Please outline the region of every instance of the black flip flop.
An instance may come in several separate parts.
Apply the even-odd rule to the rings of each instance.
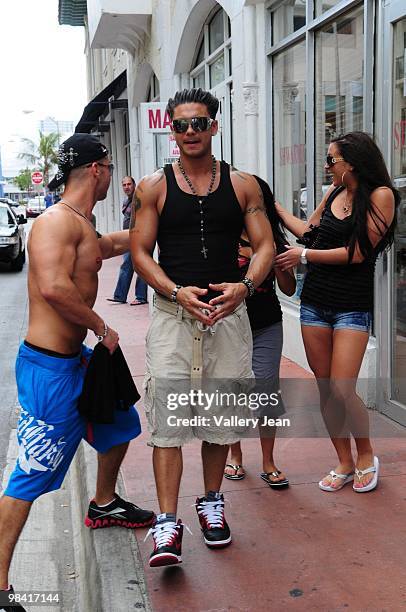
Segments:
[[[281,471],[279,470],[275,470],[277,471],[267,473],[263,472],[260,474],[260,478],[266,482],[270,487],[271,488],[277,489],[286,488],[289,486],[289,481],[286,477],[282,480],[276,482],[271,480],[269,477],[272,476],[276,478],[281,475]]]
[[[230,464],[226,464],[226,466],[235,470],[235,474],[234,475],[230,475],[226,473],[224,473],[224,478],[231,480],[241,480],[245,478],[245,473],[243,474],[238,475],[238,470],[243,467],[242,465]]]

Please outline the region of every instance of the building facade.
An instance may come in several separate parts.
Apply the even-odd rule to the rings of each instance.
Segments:
[[[1,147],[0,150],[0,197],[4,197],[4,189],[5,181],[3,177],[2,165],[1,156]]]
[[[47,135],[53,133],[57,133],[59,142],[61,142],[65,139],[71,135],[74,130],[74,121],[59,120],[49,116],[44,119],[41,119],[38,123],[39,129],[42,134]]]
[[[374,135],[383,152],[391,174],[403,197],[397,234],[393,250],[377,262],[374,327],[361,372],[369,381],[363,392],[369,404],[406,425],[406,5],[404,0],[278,0],[265,2],[257,0],[127,0],[59,0],[59,22],[86,27],[86,53],[89,103],[76,130],[98,132],[111,152],[116,167],[108,199],[96,209],[101,230],[113,230],[120,226],[121,177],[130,173],[136,180],[177,156],[164,109],[166,100],[179,88],[194,86],[209,89],[220,99],[220,129],[214,145],[215,153],[238,168],[265,177],[284,206],[303,219],[312,212],[328,185],[323,162],[330,139],[340,133],[362,129]],[[282,297],[285,330],[284,355],[307,367],[300,337],[297,294],[292,298]],[[304,270],[298,269],[298,285],[300,289]]]

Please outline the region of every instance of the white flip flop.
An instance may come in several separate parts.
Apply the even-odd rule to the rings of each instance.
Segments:
[[[339,478],[342,482],[341,486],[337,487],[333,487],[330,485],[324,485],[323,482],[324,479],[319,482],[319,488],[324,491],[331,492],[335,492],[341,490],[345,484],[353,481],[354,477],[354,473],[346,474],[341,474],[337,473],[332,469],[329,474],[332,478],[332,482],[336,481]]]
[[[376,488],[378,482],[379,470],[379,461],[378,457],[374,456],[374,465],[370,467],[363,470],[355,469],[355,473],[358,478],[360,478],[365,475],[369,473],[374,473],[372,480],[368,484],[363,487],[355,487],[353,484],[353,490],[358,493],[368,492]]]

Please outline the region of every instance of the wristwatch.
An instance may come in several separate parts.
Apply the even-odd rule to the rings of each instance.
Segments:
[[[306,256],[307,248],[304,248],[301,253],[300,258],[300,262],[305,265],[308,263],[307,260]]]
[[[103,321],[104,331],[103,329],[103,334],[100,335],[95,332],[94,333],[98,341],[98,342],[102,342],[106,337],[108,333],[108,328],[107,324]]]

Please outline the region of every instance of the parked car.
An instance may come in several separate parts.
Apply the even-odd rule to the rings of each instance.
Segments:
[[[25,216],[26,214],[26,208],[17,201],[15,201],[9,198],[0,198],[0,202],[8,204],[12,209],[12,210],[16,216],[21,215]]]
[[[300,220],[307,220],[308,216],[308,212],[312,213],[314,211],[308,211],[307,202],[307,187],[300,189],[300,204],[299,208],[300,214]],[[324,197],[330,186],[330,184],[322,184],[322,197]],[[316,206],[317,206],[319,202],[316,202]]]
[[[26,218],[30,218],[39,216],[46,208],[45,202],[43,196],[37,196],[37,197],[29,199],[27,203],[26,212]]]
[[[16,271],[21,271],[25,262],[25,233],[23,225],[27,223],[26,218],[22,215],[16,217],[11,208],[6,204],[0,202],[0,262],[6,263],[10,263],[12,269]]]

